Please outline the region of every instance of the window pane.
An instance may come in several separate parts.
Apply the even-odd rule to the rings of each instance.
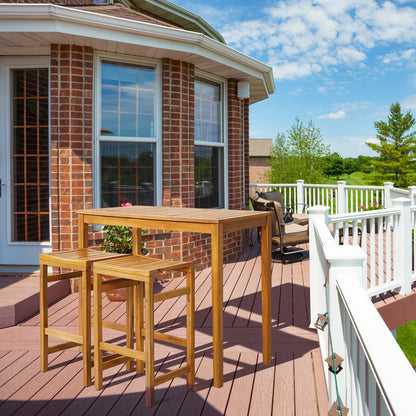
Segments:
[[[11,71],[12,89],[12,115],[11,119],[12,155],[12,214],[13,218],[12,241],[49,241],[49,158],[48,125],[49,121],[48,108],[48,69],[20,69]]]
[[[155,68],[121,63],[108,62],[104,61],[102,64],[101,79],[101,135],[110,136],[135,137],[153,137],[154,129],[149,127],[149,122],[146,122],[144,126],[141,126],[141,117],[145,116],[152,119],[152,124],[155,117],[155,111],[154,106],[156,90],[156,83]]]
[[[200,208],[212,208],[223,207],[222,196],[222,182],[223,184],[222,167],[223,153],[221,148],[206,146],[195,146],[195,207]]]
[[[129,202],[135,205],[154,205],[154,145],[149,143],[119,142],[101,142],[100,146],[101,158],[101,207],[120,206],[122,203]]]
[[[195,82],[195,141],[222,142],[221,130],[222,116],[221,89],[221,84],[208,81],[196,79]]]

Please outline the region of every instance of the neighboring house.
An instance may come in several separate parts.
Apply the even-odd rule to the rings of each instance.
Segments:
[[[273,145],[273,139],[260,139],[254,138],[249,140],[249,170],[250,184],[263,183],[267,183],[267,180],[265,180],[265,174],[270,171],[270,157]]]
[[[246,207],[249,181],[248,158],[249,104],[266,99],[275,89],[271,68],[227,46],[219,33],[200,17],[165,0],[123,0],[121,4],[95,4],[91,1],[9,2],[0,0],[0,191],[0,272],[15,266],[37,265],[40,251],[77,248],[77,209],[116,206],[124,202],[146,205],[242,209]],[[184,259],[198,259],[198,267],[206,267],[209,240],[207,236],[173,233],[164,233],[164,240],[155,240],[153,230],[147,238],[151,252],[169,257],[182,255]],[[247,237],[245,233],[230,233],[224,241],[224,258],[233,257],[241,251]],[[91,231],[91,241],[102,238],[102,233]]]

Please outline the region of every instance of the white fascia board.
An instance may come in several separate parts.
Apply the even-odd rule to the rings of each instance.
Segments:
[[[161,10],[167,13],[172,21],[180,24],[179,20],[174,18],[178,17],[182,20],[190,23],[188,28],[192,30],[191,25],[195,27],[196,26],[203,30],[204,32],[225,44],[225,41],[221,34],[218,32],[201,17],[198,15],[175,4],[169,1],[163,0],[131,0],[131,2],[138,6],[140,9],[145,10],[157,16],[160,14],[157,12]]]
[[[125,43],[143,45],[151,47],[194,53],[230,67],[262,80],[269,95],[275,91],[275,86],[271,67],[263,63],[202,34],[181,29],[134,21],[122,18],[103,15],[96,13],[54,5],[32,4],[0,4],[0,32],[54,32],[96,38]]]

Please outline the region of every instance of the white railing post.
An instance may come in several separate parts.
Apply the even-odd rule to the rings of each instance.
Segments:
[[[320,255],[318,248],[317,236],[315,231],[314,222],[319,220],[327,226],[328,222],[328,218],[329,208],[324,206],[315,206],[308,209],[309,219],[309,254],[310,276],[310,328],[314,328],[314,323],[316,320],[318,312],[320,314],[325,304],[325,299],[323,296],[322,286],[324,281],[326,270],[322,270]]]
[[[411,216],[411,200],[406,198],[397,198],[392,200],[393,208],[398,208],[402,211],[398,218],[398,223],[395,230],[394,241],[394,279],[403,282],[399,291],[400,294],[405,295],[411,292],[412,274],[412,266],[411,262],[412,256],[412,239]]]
[[[344,359],[347,363],[349,359],[349,355],[346,350],[346,345],[345,341],[346,333],[345,322],[342,315],[341,305],[336,283],[338,277],[343,276],[349,280],[355,279],[361,284],[365,258],[365,254],[361,248],[357,246],[338,246],[326,254],[330,266],[329,271],[327,292],[328,304],[327,304],[333,351]],[[345,365],[343,370],[337,376],[338,390],[343,403],[347,402],[346,392],[347,365]],[[329,372],[328,377],[328,389],[329,403],[336,401],[337,397],[334,377]],[[330,355],[332,350],[329,350]]]
[[[384,204],[385,208],[390,208],[393,206],[392,203],[392,198],[391,191],[392,191],[394,187],[394,183],[392,182],[384,182]]]
[[[296,208],[296,212],[298,212],[299,208],[300,207],[301,207],[305,204],[304,195],[304,180],[297,180],[296,184],[297,188],[297,199],[296,204],[297,202]]]
[[[409,197],[411,201],[411,205],[416,205],[416,186],[410,186],[408,187],[409,191]]]
[[[347,192],[346,185],[346,181],[338,181],[337,184],[337,194],[338,192],[337,199],[337,205],[338,205],[336,214],[340,214],[348,212],[348,209],[346,205],[347,203],[346,190]]]

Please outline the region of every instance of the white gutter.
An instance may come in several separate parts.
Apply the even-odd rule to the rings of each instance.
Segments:
[[[9,32],[49,32],[66,33],[103,39],[104,34],[114,41],[137,43],[131,37],[132,35],[141,37],[140,41],[149,38],[164,41],[158,46],[165,49],[180,50],[198,54],[212,60],[223,64],[247,74],[263,80],[267,94],[272,94],[275,90],[275,86],[271,67],[200,33],[174,28],[105,15],[82,10],[47,4],[0,4],[0,33]],[[19,30],[16,21],[24,23],[24,30]],[[178,43],[189,46],[178,49]],[[91,28],[100,29],[92,35]]]

